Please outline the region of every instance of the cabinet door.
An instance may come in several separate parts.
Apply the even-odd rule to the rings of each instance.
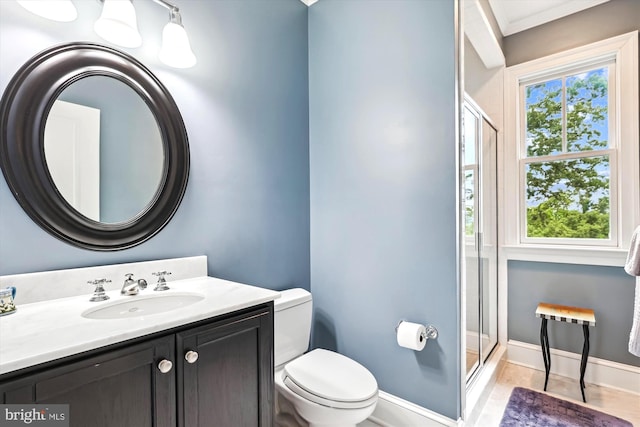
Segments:
[[[266,308],[177,334],[178,418],[180,427],[271,427],[273,423],[273,320],[272,309]],[[188,352],[196,352],[198,356],[197,360],[190,364],[185,357]]]
[[[16,380],[0,384],[0,397],[4,403],[11,404],[31,403],[44,404],[70,404],[70,426],[75,427],[123,427],[127,426],[144,427],[175,427],[175,368],[164,374],[158,369],[158,363],[164,359],[174,361],[175,336],[166,337],[116,350],[34,374],[21,377]]]

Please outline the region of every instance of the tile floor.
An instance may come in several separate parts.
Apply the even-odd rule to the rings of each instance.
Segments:
[[[605,387],[595,385],[587,383],[585,390],[587,400],[586,404],[582,402],[580,388],[577,380],[551,374],[549,378],[547,393],[555,397],[590,407],[593,409],[613,415],[631,422],[636,427],[640,427],[640,396]],[[488,399],[475,423],[466,422],[465,427],[498,427],[511,393],[514,387],[523,387],[539,391],[543,391],[544,381],[544,372],[514,364],[505,362],[490,393]],[[357,427],[379,427],[379,425],[371,420],[366,420]],[[393,426],[397,427],[421,427],[419,426]]]
[[[632,423],[635,427],[640,427],[640,396],[605,387],[595,385],[587,383],[585,390],[587,404],[583,403],[578,382],[579,381],[551,374],[549,378],[547,393],[555,397],[574,402],[624,419]],[[513,388],[519,386],[542,392],[544,385],[544,372],[506,362],[499,373],[495,384],[475,424],[466,424],[467,426],[480,427],[498,427]]]

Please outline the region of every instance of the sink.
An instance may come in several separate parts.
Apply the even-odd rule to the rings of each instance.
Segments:
[[[90,308],[82,313],[82,317],[93,319],[117,319],[139,317],[156,314],[183,308],[200,301],[204,299],[203,295],[196,293],[174,293],[162,295],[164,294],[142,296],[132,296],[125,300],[120,300],[100,305],[99,307]]]

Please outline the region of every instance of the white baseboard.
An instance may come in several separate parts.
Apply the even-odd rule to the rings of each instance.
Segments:
[[[368,419],[383,427],[412,427],[416,426],[425,427],[454,427],[462,425],[460,420],[456,421],[437,413],[400,398],[380,390],[379,399],[375,411]]]
[[[593,357],[589,357],[585,375],[585,382],[597,385],[604,386],[640,395],[640,367],[623,364]],[[508,340],[507,358],[509,362],[544,371],[544,364],[540,346],[512,340]],[[550,352],[551,356],[551,373],[579,380],[581,355],[576,353],[569,352],[552,348]]]

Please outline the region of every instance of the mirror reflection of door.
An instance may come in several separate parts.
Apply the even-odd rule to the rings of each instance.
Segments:
[[[96,221],[100,221],[100,110],[82,105],[56,100],[51,108],[45,128],[44,146],[47,165],[52,178],[61,194],[70,205],[87,217]]]

